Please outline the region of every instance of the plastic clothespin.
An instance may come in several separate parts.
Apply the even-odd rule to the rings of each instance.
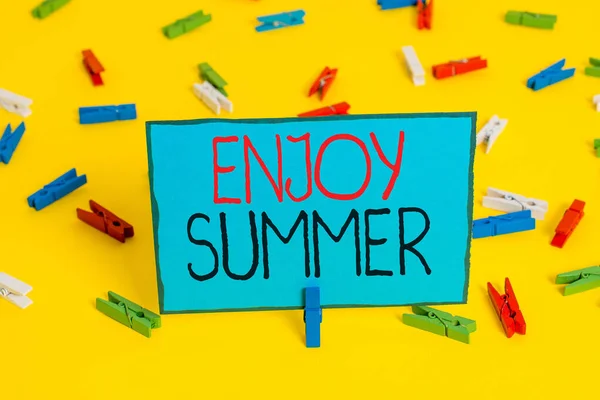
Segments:
[[[326,107],[299,114],[298,113],[298,117],[312,117],[323,116],[340,115],[344,115],[348,114],[348,110],[350,109],[350,105],[346,102],[342,102]]]
[[[451,77],[457,75],[466,73],[481,69],[487,68],[487,60],[482,59],[478,56],[474,57],[456,61],[450,61],[449,63],[433,66],[433,74],[436,79],[441,79]]]
[[[416,6],[418,1],[419,0],[377,0],[377,5],[381,6],[380,7],[380,10],[387,10],[407,7],[412,6]]]
[[[310,88],[308,96],[311,97],[314,93],[318,93],[321,101],[325,96],[333,82],[337,74],[338,69],[331,69],[326,66],[317,79]]]
[[[108,122],[129,120],[133,120],[137,119],[136,104],[123,104],[125,105],[109,106],[79,107],[79,112],[80,124],[91,124]]]
[[[593,66],[586,67],[585,72],[586,75],[594,77],[600,77],[600,59],[593,58],[589,58],[589,63]]]
[[[322,321],[322,312],[320,300],[320,287],[307,287],[305,290],[305,303],[304,316],[306,339],[306,347],[311,348],[320,347],[320,325]]]
[[[600,112],[600,94],[593,96],[593,102],[596,106],[596,111]]]
[[[233,106],[232,102],[214,87],[207,81],[206,81],[201,84],[197,83],[193,84],[193,90],[196,96],[201,100],[216,114],[219,115],[222,107],[231,114],[233,111]]]
[[[224,88],[228,84],[219,74],[215,72],[209,64],[204,62],[198,65],[199,70],[201,79],[203,79],[207,81],[216,89],[222,94],[226,97],[228,97],[228,95]]]
[[[256,19],[262,24],[255,28],[257,32],[261,32],[273,30],[292,26],[305,24],[304,23],[303,19],[305,15],[305,11],[301,10],[297,10],[295,11],[282,13],[259,17]]]
[[[418,19],[417,23],[419,31],[424,28],[430,30],[431,26],[433,6],[433,0],[418,0],[417,8],[418,12]]]
[[[511,338],[515,332],[522,335],[526,335],[526,324],[510,282],[509,278],[505,278],[505,294],[501,296],[489,281],[487,284],[489,296],[492,302],[497,314],[501,321],[507,337]]]
[[[548,14],[539,14],[528,12],[508,11],[505,17],[505,22],[511,24],[544,29],[553,29],[554,25],[557,21],[557,16]]]
[[[11,134],[11,128],[10,124],[8,124],[3,135],[0,138],[0,162],[7,164],[9,163],[25,131],[25,125],[23,121]]]
[[[43,19],[56,11],[61,8],[65,5],[71,1],[69,0],[46,0],[32,10],[32,15],[36,18]]]
[[[90,199],[89,203],[91,212],[78,208],[77,209],[77,216],[80,220],[97,229],[107,234],[111,237],[125,244],[125,239],[134,236],[134,227],[128,223],[97,203]]]
[[[104,85],[100,73],[106,71],[97,59],[91,50],[82,50],[83,59],[83,63],[85,67],[89,74],[94,86]]]
[[[536,225],[534,218],[531,218],[531,210],[524,210],[497,216],[493,216],[486,218],[473,221],[473,226],[472,235],[473,239],[489,237],[520,232],[525,231],[534,230]]]
[[[470,333],[476,332],[476,321],[458,316],[454,316],[449,313],[437,310],[433,308],[422,306],[413,306],[412,309],[413,314],[403,314],[402,320],[404,324],[419,329],[426,331],[468,344],[470,343]]]
[[[584,210],[585,202],[576,199],[565,212],[560,222],[555,230],[555,235],[551,241],[551,245],[560,248],[562,248],[577,226],[584,215]]]
[[[0,298],[4,298],[11,303],[23,309],[34,303],[33,301],[26,296],[32,289],[32,287],[25,283],[20,281],[6,273],[0,272]]]
[[[77,173],[75,167],[66,173],[44,187],[27,198],[28,206],[35,208],[37,212],[69,194],[80,187],[87,183],[87,179],[86,175],[77,176]]]
[[[172,39],[182,35],[188,33],[197,28],[211,21],[211,14],[204,15],[203,11],[201,10],[175,22],[167,26],[162,29],[163,33],[167,38]]]
[[[25,118],[32,114],[32,112],[29,108],[33,102],[32,100],[22,96],[13,93],[3,89],[0,89],[0,107],[4,108],[6,111],[14,113],[24,118]]]
[[[476,145],[479,145],[484,142],[486,143],[486,155],[490,152],[493,145],[505,128],[508,122],[508,119],[501,119],[495,114],[486,125],[477,133],[476,138]]]
[[[150,338],[152,329],[161,328],[161,320],[160,316],[136,304],[113,292],[108,291],[108,301],[98,298],[96,300],[96,307],[99,311],[118,322],[149,338]]]
[[[425,85],[425,71],[413,47],[414,46],[405,46],[401,48],[404,55],[406,63],[411,73],[413,82],[415,86],[420,86]]]
[[[581,269],[559,274],[556,278],[556,284],[567,284],[562,295],[566,296],[579,293],[600,287],[600,266],[593,266],[587,268]]]
[[[537,91],[549,86],[567,79],[573,77],[576,69],[574,68],[562,70],[567,60],[563,59],[558,62],[545,69],[528,79],[527,83],[527,87],[535,91]]]
[[[487,195],[483,197],[483,207],[505,212],[515,212],[525,210],[530,210],[532,218],[539,220],[543,220],[548,209],[548,204],[546,201],[542,200],[524,197],[524,196],[501,190],[489,187],[487,190]]]

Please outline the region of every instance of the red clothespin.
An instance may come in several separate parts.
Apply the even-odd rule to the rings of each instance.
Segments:
[[[507,337],[511,338],[515,332],[525,336],[526,330],[526,324],[522,313],[520,309],[509,279],[510,278],[505,278],[505,294],[501,296],[496,289],[488,281],[488,293],[495,309],[502,323]]]
[[[105,71],[103,67],[92,52],[91,50],[82,50],[83,58],[83,63],[87,70],[92,80],[94,86],[103,85],[103,82],[100,73]]]
[[[559,248],[563,247],[567,240],[571,235],[584,215],[584,210],[585,202],[578,200],[574,200],[569,209],[565,211],[563,217],[555,230],[555,235],[551,242],[551,245]]]
[[[433,0],[418,0],[417,8],[418,14],[418,29],[420,30],[424,28],[429,30],[431,27]]]
[[[79,219],[95,228],[124,243],[126,238],[135,236],[133,226],[118,217],[92,200],[89,201],[91,212],[90,212],[77,208],[77,215]]]
[[[350,105],[345,102],[336,104],[300,114],[298,114],[298,117],[313,117],[320,116],[341,115],[348,114],[348,112]]]
[[[311,87],[309,93],[309,97],[318,92],[320,100],[322,101],[333,82],[335,78],[337,73],[337,69],[329,69],[329,67],[325,67],[325,68]]]
[[[478,56],[470,58],[457,61],[450,61],[449,63],[433,66],[433,74],[436,79],[441,79],[485,68],[487,67],[487,60],[482,59]]]

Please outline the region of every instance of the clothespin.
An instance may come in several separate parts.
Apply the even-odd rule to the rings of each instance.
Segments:
[[[329,67],[325,67],[325,68],[311,87],[309,91],[309,97],[318,92],[320,100],[322,101],[333,82],[337,74],[338,69],[329,69]]]
[[[574,68],[562,70],[567,60],[563,59],[558,62],[545,69],[528,79],[527,83],[527,87],[535,91],[540,90],[546,87],[567,79],[573,77],[576,69]]]
[[[87,183],[87,179],[86,175],[77,176],[77,173],[75,167],[66,173],[44,187],[27,198],[28,206],[35,208],[37,212],[69,194],[80,187]]]
[[[589,63],[593,66],[586,67],[585,72],[586,75],[594,77],[600,77],[600,59],[593,58],[589,58]]]
[[[476,145],[479,145],[484,142],[486,143],[486,155],[490,152],[493,145],[505,128],[508,122],[508,119],[501,119],[495,114],[486,125],[477,133],[476,138]]]
[[[232,102],[214,87],[207,81],[206,81],[201,84],[197,83],[193,84],[193,90],[196,96],[201,100],[216,114],[219,115],[222,107],[231,114],[233,111],[233,106]]]
[[[118,121],[131,120],[137,119],[136,104],[123,104],[125,105],[109,106],[79,107],[79,112],[80,124],[90,124]]]
[[[380,7],[380,10],[387,10],[400,8],[412,6],[416,6],[418,0],[377,0],[377,5],[381,6]]]
[[[595,139],[594,142],[594,148],[596,151],[596,156],[599,157],[600,157],[600,139]]]
[[[91,50],[82,50],[83,59],[83,63],[90,76],[94,86],[103,85],[103,82],[100,74],[105,71],[103,67],[97,59]]]
[[[108,301],[98,298],[96,300],[96,307],[99,311],[118,322],[149,338],[150,338],[152,329],[156,329],[161,327],[161,320],[160,316],[136,304],[113,292],[108,291]]]
[[[78,208],[77,209],[77,216],[80,220],[97,229],[107,234],[111,237],[125,244],[125,239],[134,236],[134,227],[128,223],[97,203],[92,200],[89,201],[91,212]]]
[[[512,11],[508,11],[505,17],[505,22],[511,24],[544,29],[553,29],[554,25],[557,21],[557,16],[548,14],[541,14],[526,12]]]
[[[69,0],[46,0],[42,2],[42,3],[32,10],[32,15],[36,18],[43,19],[56,11],[61,8],[65,5],[71,1]]]
[[[500,211],[509,212],[515,212],[525,210],[530,210],[532,218],[539,220],[543,220],[548,209],[548,204],[546,201],[532,198],[527,198],[521,195],[512,193],[489,187],[487,190],[487,195],[483,197],[483,207],[489,208]]]
[[[473,226],[472,235],[473,239],[482,238],[525,231],[534,230],[536,225],[534,218],[531,218],[531,210],[524,210],[497,216],[493,216],[473,221]]]
[[[6,273],[0,272],[0,297],[5,299],[11,303],[23,309],[34,303],[33,301],[26,296],[32,289],[32,287],[25,283],[20,281]]]
[[[576,199],[565,212],[560,222],[555,230],[555,235],[551,241],[551,245],[560,248],[562,248],[577,226],[584,215],[584,210],[585,202]]]
[[[25,131],[25,125],[23,121],[16,129],[16,130],[11,133],[11,128],[10,124],[8,124],[3,135],[0,138],[0,162],[7,164],[9,163]]]
[[[579,293],[600,287],[600,266],[594,266],[586,268],[559,274],[556,279],[556,284],[569,284],[565,287],[563,295],[566,296]]]
[[[600,112],[600,94],[593,96],[593,102],[596,106],[596,111]]]
[[[167,26],[162,29],[163,33],[168,39],[172,39],[182,35],[188,33],[197,28],[211,21],[211,14],[204,15],[203,11],[201,10],[197,12],[175,22]]]
[[[307,287],[305,290],[305,303],[304,316],[306,340],[306,347],[311,348],[320,347],[320,325],[322,321],[322,311],[320,303],[320,287]]]
[[[22,96],[15,94],[3,89],[0,89],[0,107],[4,108],[6,111],[14,113],[24,118],[25,118],[32,114],[32,112],[29,108],[33,102],[32,100]]]
[[[200,71],[200,75],[201,79],[203,79],[207,81],[224,96],[228,98],[228,95],[224,88],[228,84],[219,74],[215,72],[209,64],[204,62],[198,65]]]
[[[433,66],[433,74],[436,79],[441,79],[451,77],[456,75],[470,72],[481,69],[487,68],[487,60],[482,59],[478,56],[474,57],[456,61],[450,61],[449,63]]]
[[[424,28],[430,30],[431,28],[432,13],[433,5],[433,0],[418,0],[417,11],[418,9],[418,29],[420,30]]]
[[[413,47],[414,46],[405,46],[401,48],[404,55],[406,63],[412,75],[413,82],[415,86],[420,86],[425,85],[425,71],[422,66],[420,61]]]
[[[295,11],[282,13],[259,17],[256,19],[262,24],[255,28],[257,32],[261,32],[273,30],[292,26],[305,24],[304,23],[303,19],[305,15],[305,11],[301,10],[297,10]]]
[[[311,117],[324,116],[339,115],[343,115],[347,114],[350,107],[349,103],[343,102],[326,107],[299,114],[298,113],[298,117]]]
[[[412,309],[413,314],[403,314],[403,323],[409,326],[426,331],[468,344],[470,343],[470,333],[476,332],[476,321],[462,317],[428,307],[422,306],[413,306]]]
[[[505,278],[505,295],[500,295],[490,282],[487,283],[488,293],[497,314],[501,321],[507,337],[511,338],[515,332],[522,335],[526,335],[526,324],[510,282],[509,278]]]

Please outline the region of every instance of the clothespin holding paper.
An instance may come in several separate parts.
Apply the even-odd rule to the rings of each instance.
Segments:
[[[432,308],[423,306],[413,306],[412,309],[413,314],[403,314],[402,319],[403,323],[409,326],[429,332],[468,344],[470,343],[470,333],[476,332],[476,321],[458,316]]]
[[[305,303],[304,316],[306,340],[306,347],[313,348],[320,347],[320,325],[322,321],[322,312],[320,298],[320,287],[307,287],[305,290]]]
[[[152,329],[156,329],[161,327],[161,320],[160,316],[136,304],[113,292],[108,291],[108,301],[103,299],[97,298],[96,303],[96,309],[116,321],[149,338],[150,338]]]
[[[559,274],[556,278],[556,284],[567,284],[564,290],[564,296],[566,296],[579,293],[600,287],[600,266],[594,266],[586,268]]]

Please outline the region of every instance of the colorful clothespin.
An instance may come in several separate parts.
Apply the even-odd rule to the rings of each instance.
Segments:
[[[600,77],[600,59],[593,58],[589,58],[589,63],[593,66],[586,67],[585,72],[586,75],[594,77]]]
[[[25,118],[32,114],[32,112],[29,108],[33,102],[32,100],[22,96],[13,93],[3,89],[0,89],[0,107],[4,108],[6,111],[14,113],[24,118]]]
[[[493,145],[505,128],[508,122],[508,119],[501,119],[495,114],[486,125],[477,133],[476,138],[476,144],[477,146],[485,142],[486,144],[486,155],[490,152]]]
[[[415,86],[420,86],[425,85],[425,71],[422,66],[420,61],[413,47],[414,46],[405,46],[401,48],[404,55],[406,63],[411,73],[413,82]]]
[[[347,114],[350,107],[349,103],[343,102],[326,107],[299,114],[298,113],[298,117],[311,117],[324,116],[339,115],[343,115]]]
[[[32,10],[32,14],[35,18],[42,19],[48,16],[64,6],[71,1],[69,0],[46,0]]]
[[[320,325],[322,321],[322,311],[320,301],[320,287],[307,287],[305,290],[305,303],[304,316],[306,340],[306,347],[313,348],[320,347]]]
[[[77,173],[75,167],[66,173],[44,187],[27,198],[28,206],[35,208],[37,212],[69,194],[80,187],[87,183],[87,179],[86,175],[77,176]]]
[[[6,273],[0,272],[0,297],[5,299],[11,303],[23,309],[34,303],[33,301],[26,296],[32,289],[32,287],[25,283],[20,281]]]
[[[315,82],[314,82],[309,91],[309,97],[318,92],[320,100],[322,101],[333,82],[337,74],[338,69],[330,69],[329,67],[325,67]]]
[[[0,162],[7,164],[9,163],[25,131],[25,125],[23,121],[11,134],[11,128],[10,124],[8,124],[3,135],[0,138]]]
[[[208,63],[205,62],[198,65],[199,70],[201,79],[208,81],[212,86],[220,92],[227,98],[228,95],[224,88],[228,83],[217,73],[216,73]]]
[[[558,62],[545,69],[528,79],[527,83],[527,87],[535,91],[540,90],[546,87],[562,81],[574,76],[575,68],[562,70],[567,60],[563,59]]]
[[[82,50],[83,59],[83,63],[90,76],[94,86],[103,85],[102,78],[100,74],[105,71],[103,67],[97,59],[91,50]]]
[[[412,309],[413,314],[403,314],[402,320],[404,324],[439,335],[468,344],[470,343],[470,333],[476,332],[476,321],[462,317],[453,315],[449,313],[437,310],[433,308],[422,306],[413,306]]]
[[[487,282],[488,293],[497,314],[501,321],[507,337],[511,338],[515,332],[522,335],[526,335],[526,324],[510,282],[509,278],[505,278],[505,295],[500,295],[497,290],[493,287],[491,283]]]
[[[113,292],[108,291],[108,301],[103,299],[97,298],[96,303],[96,307],[99,311],[118,322],[149,338],[150,338],[152,329],[156,329],[161,327],[161,320],[160,315],[154,313],[136,304]]]
[[[505,17],[505,21],[510,24],[519,25],[530,27],[545,29],[553,29],[554,25],[557,21],[557,16],[548,14],[541,14],[526,12],[512,11],[508,11]]]
[[[560,222],[555,230],[555,235],[551,241],[551,245],[560,248],[562,248],[577,226],[584,215],[584,210],[585,202],[576,199],[565,212]]]
[[[163,33],[167,38],[172,39],[182,35],[191,31],[211,21],[211,14],[204,15],[203,11],[201,10],[175,22],[167,26],[162,29]]]
[[[449,63],[433,66],[433,74],[436,79],[441,79],[451,77],[457,75],[466,73],[481,69],[487,68],[487,60],[482,59],[478,56],[474,57],[456,61],[450,61]]]
[[[534,218],[531,218],[531,210],[525,210],[498,216],[493,216],[473,221],[473,226],[472,235],[473,239],[495,236],[514,233],[531,230],[534,230],[536,225]]]
[[[259,17],[256,19],[262,24],[255,28],[257,32],[261,32],[273,30],[292,26],[305,24],[304,23],[303,19],[306,13],[302,10],[297,10],[295,11],[282,13]]]
[[[521,195],[512,193],[489,187],[487,190],[487,195],[483,197],[483,207],[506,212],[515,212],[525,210],[530,210],[532,218],[539,220],[543,220],[548,209],[548,204],[546,201],[532,198],[527,198]]]
[[[89,225],[107,234],[111,237],[125,244],[125,239],[134,236],[134,227],[128,223],[97,203],[90,199],[89,203],[91,212],[78,208],[76,210],[78,218]]]
[[[377,0],[377,5],[381,6],[380,7],[380,10],[387,10],[400,8],[412,6],[416,6],[418,1],[419,0]]]
[[[594,142],[594,148],[596,151],[596,156],[599,157],[600,157],[600,139],[595,139]]]
[[[418,0],[417,11],[418,9],[418,29],[420,30],[424,28],[429,30],[431,29],[431,25],[433,6],[433,0]]]
[[[600,266],[594,266],[582,269],[559,274],[556,278],[556,284],[567,284],[562,295],[566,296],[579,293],[596,288],[600,287]]]
[[[91,124],[108,122],[129,120],[133,120],[137,118],[136,108],[135,104],[123,104],[125,105],[109,106],[79,107],[79,112],[80,124]]]
[[[596,111],[600,112],[600,94],[593,96],[593,102],[596,106]]]
[[[216,114],[219,115],[222,107],[231,114],[233,111],[233,106],[232,102],[214,87],[207,81],[206,81],[201,84],[197,83],[193,84],[193,90],[196,96],[201,100]]]

